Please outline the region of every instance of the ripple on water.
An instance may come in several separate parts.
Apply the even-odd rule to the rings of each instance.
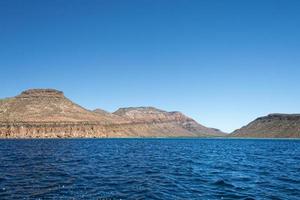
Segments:
[[[36,199],[40,198],[53,199],[166,199],[174,200],[178,199],[241,199],[245,200],[260,199],[289,199],[293,200],[300,199],[300,179],[299,175],[300,157],[300,140],[249,140],[195,139],[90,139],[65,140],[0,140],[0,199]]]
[[[216,182],[212,183],[217,186],[226,187],[235,187],[235,186],[229,183],[229,182],[222,179],[217,180]]]

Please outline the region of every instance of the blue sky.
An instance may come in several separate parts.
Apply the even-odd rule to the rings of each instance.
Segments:
[[[270,0],[233,1],[213,0],[206,1],[194,0],[138,0],[134,1],[126,0],[87,1],[65,0],[58,1],[2,0],[0,4],[0,97],[14,96],[27,88],[54,88],[64,91],[67,97],[89,109],[102,108],[112,112],[120,107],[135,106],[153,106],[171,111],[178,110],[192,117],[202,124],[229,132],[246,124],[257,117],[271,113],[300,113],[300,1]]]

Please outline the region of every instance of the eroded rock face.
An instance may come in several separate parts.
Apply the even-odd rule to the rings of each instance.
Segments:
[[[178,112],[168,112],[151,107],[125,108],[120,109],[114,113],[110,113],[100,109],[92,111],[86,109],[74,103],[64,96],[63,92],[51,89],[33,89],[22,92],[19,96],[0,100],[0,138],[25,138],[86,137],[180,137],[184,137],[215,136],[223,133],[214,129],[207,128]]]
[[[270,114],[270,115],[263,117],[258,118],[252,122],[245,126],[233,132],[230,136],[235,137],[243,137],[266,138],[296,138],[300,137],[300,114]]]
[[[70,122],[60,122],[56,123],[52,122],[48,123],[33,123],[15,122],[10,123],[0,123],[0,138],[100,138],[107,137],[111,138],[134,137],[196,137],[198,136],[184,129],[168,123],[154,123],[150,124],[144,123],[135,123],[113,124],[106,124],[86,122],[78,122],[74,123]]]

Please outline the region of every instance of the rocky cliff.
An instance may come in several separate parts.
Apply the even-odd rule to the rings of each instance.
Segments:
[[[0,138],[29,138],[82,137],[200,137],[219,136],[224,134],[216,129],[207,128],[178,112],[168,112],[149,107],[131,108],[124,108],[120,109],[114,113],[110,113],[100,109],[92,111],[86,109],[74,103],[64,96],[63,92],[51,89],[31,89],[23,92],[19,95],[15,97],[0,100]]]
[[[237,137],[243,137],[266,138],[299,138],[300,136],[300,114],[270,114],[270,115],[263,117],[258,118],[252,122],[242,128],[235,131],[231,134],[228,136]]]

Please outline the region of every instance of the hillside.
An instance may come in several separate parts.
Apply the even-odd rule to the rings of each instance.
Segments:
[[[50,89],[32,89],[23,92],[19,95],[15,97],[5,99],[0,101],[0,121],[17,122],[67,122],[94,121],[106,123],[110,123],[114,122],[113,117],[107,115],[103,115],[89,111],[67,99],[61,91]]]
[[[93,111],[88,110],[76,104],[64,96],[63,92],[51,89],[31,89],[23,92],[19,95],[15,97],[0,100],[0,138],[29,138],[82,137],[177,137],[201,137],[220,136],[224,134],[217,130],[204,127],[192,119],[187,117],[179,112],[168,112],[150,107],[128,108],[122,108],[112,114],[101,109],[97,109]]]
[[[272,138],[296,138],[300,137],[300,114],[270,114],[270,115],[263,117],[258,118],[252,122],[245,126],[240,129],[236,130],[228,136],[235,137],[239,137]]]
[[[186,116],[180,112],[169,112],[152,107],[131,107],[129,108],[121,108],[115,112],[113,114],[129,119],[136,122],[159,123],[169,123],[179,127],[190,132],[196,136],[224,136],[224,133],[217,129],[210,128],[204,127],[206,126],[201,125],[194,120]]]

